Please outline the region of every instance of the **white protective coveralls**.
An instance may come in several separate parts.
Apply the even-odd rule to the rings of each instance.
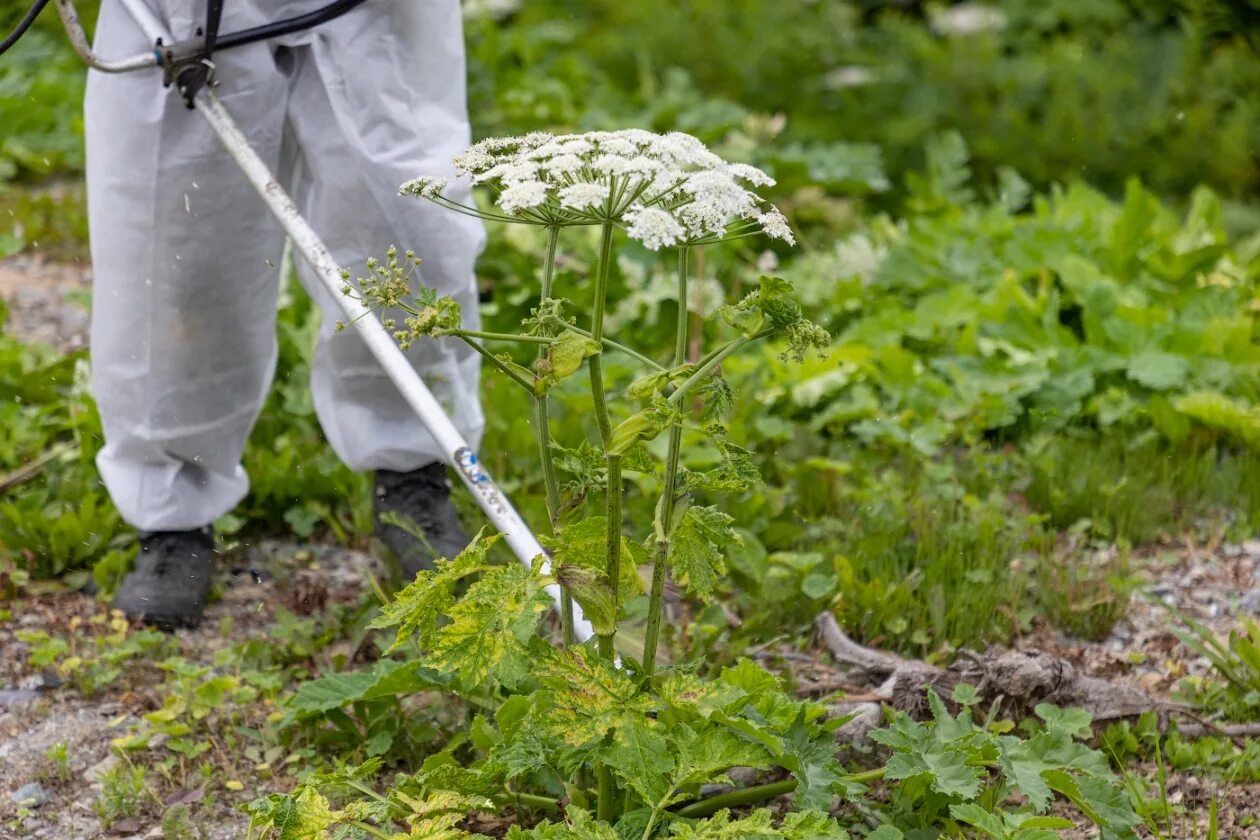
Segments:
[[[103,420],[105,444],[97,459],[102,478],[124,519],[141,530],[186,530],[205,526],[237,504],[249,489],[240,455],[271,383],[277,352],[274,327],[283,232],[204,122],[153,70],[122,75],[90,74],[86,100],[87,169],[94,290],[91,340],[92,388]],[[451,157],[469,142],[462,29],[458,0],[372,0],[315,29],[215,54],[220,97],[336,258],[353,271],[394,244],[423,258],[419,281],[457,299],[470,329],[479,326],[473,264],[485,238],[479,222],[397,193],[400,184],[420,174],[447,174]],[[407,470],[446,459],[353,330],[335,333],[336,304],[299,257],[298,274],[325,314],[310,382],[317,415],[334,451],[353,469]],[[484,425],[477,394],[479,359],[459,342],[421,341],[407,354],[474,448]],[[328,0],[225,0],[223,34],[312,11]],[[119,3],[105,0],[94,47],[106,57],[136,54],[152,46]],[[190,37],[204,19],[205,0],[147,0],[176,38]]]

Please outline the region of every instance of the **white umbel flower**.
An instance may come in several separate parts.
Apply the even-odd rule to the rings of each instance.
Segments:
[[[546,185],[537,181],[524,181],[510,184],[499,196],[498,203],[504,210],[510,213],[515,213],[527,208],[535,207],[543,203],[547,197]]]
[[[403,184],[399,191],[401,195],[412,195],[424,198],[434,198],[441,195],[449,184],[449,179],[444,177],[439,178],[429,177],[419,177]]]
[[[744,163],[727,163],[693,136],[676,132],[662,135],[638,129],[554,136],[542,133],[480,141],[454,159],[455,169],[476,183],[490,185],[498,194],[496,202],[504,216],[459,204],[459,209],[489,218],[543,225],[621,223],[631,237],[654,249],[672,245],[701,243],[762,232],[791,243],[793,237],[784,217],[753,190],[775,184],[764,171]],[[454,206],[438,189],[428,188],[430,182],[417,180],[409,192]]]
[[[758,223],[765,234],[773,238],[779,239],[791,245],[795,245],[795,238],[785,216],[776,208],[772,207],[767,211],[754,214],[752,218]]]
[[[671,213],[661,209],[636,205],[627,210],[624,217],[627,223],[627,232],[630,237],[639,241],[647,248],[655,250],[677,244],[685,238],[686,231]]]
[[[561,189],[558,194],[560,206],[578,210],[585,210],[601,206],[608,198],[611,190],[607,184],[584,182],[578,182]]]

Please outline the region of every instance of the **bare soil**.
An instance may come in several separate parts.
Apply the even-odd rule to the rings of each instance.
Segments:
[[[85,698],[51,674],[32,669],[27,662],[29,646],[17,638],[21,630],[42,630],[52,635],[68,636],[93,616],[108,612],[108,607],[87,594],[54,590],[7,604],[14,618],[0,624],[0,838],[47,838],[51,840],[109,837],[163,837],[159,823],[163,804],[189,800],[200,803],[196,820],[205,840],[225,840],[244,836],[247,822],[239,806],[269,792],[289,789],[295,780],[285,777],[242,779],[244,790],[227,790],[219,778],[202,787],[182,788],[149,774],[153,797],[136,818],[119,821],[106,831],[92,807],[100,791],[98,773],[118,760],[111,757],[111,742],[163,702],[156,683],[160,675],[145,668],[141,678],[123,678],[94,698]],[[269,542],[236,548],[220,558],[217,586],[222,598],[211,604],[200,628],[173,633],[181,657],[209,666],[221,649],[247,638],[266,639],[280,607],[300,615],[323,609],[328,603],[357,603],[365,594],[369,576],[380,577],[385,572],[371,556],[330,546]],[[21,814],[11,795],[31,782],[38,782],[49,795],[48,801]],[[66,745],[70,770],[63,779],[45,753],[58,743]],[[348,652],[339,644],[323,656]]]
[[[91,284],[91,269],[85,265],[51,262],[36,256],[19,255],[0,261],[0,298],[8,305],[8,323],[3,325],[4,331],[23,339],[51,345],[67,352],[87,347],[89,316],[87,302]]]

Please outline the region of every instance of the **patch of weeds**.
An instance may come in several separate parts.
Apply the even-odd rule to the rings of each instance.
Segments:
[[[24,250],[40,253],[43,257],[59,261],[84,261],[88,259],[88,238],[85,188],[81,181],[67,181],[45,186],[21,186],[0,184],[0,258]]]
[[[277,674],[248,670],[229,672],[229,668],[198,665],[179,657],[171,657],[159,666],[168,675],[161,687],[162,707],[143,716],[143,721],[112,743],[115,749],[128,753],[144,750],[157,751],[153,768],[176,787],[186,788],[196,780],[208,781],[220,774],[231,780],[237,776],[249,757],[242,755],[243,749],[256,743],[255,730],[267,728],[267,706],[276,700],[283,684]],[[251,730],[249,735],[242,734],[242,730]]]
[[[920,724],[903,713],[893,713],[888,727],[871,733],[875,740],[893,751],[882,774],[889,786],[891,813],[898,828],[909,831],[929,831],[938,826],[969,826],[995,838],[1053,835],[1022,835],[1019,830],[1072,828],[1072,821],[1043,816],[1056,793],[1072,802],[1081,813],[1110,836],[1130,837],[1137,820],[1123,793],[1117,786],[1105,755],[1082,742],[1091,735],[1089,714],[1079,709],[1062,710],[1048,705],[1037,706],[1038,724],[1031,726],[1028,739],[1008,734],[1010,722],[975,722],[971,716],[976,692],[965,684],[955,691],[952,700],[963,708],[954,716],[930,688],[927,693],[934,720]],[[1021,794],[1026,804],[1012,807],[1008,803],[1012,794]]]
[[[1095,546],[1084,544],[1080,534],[1074,534],[1067,542],[1052,553],[1037,559],[1034,572],[1036,601],[1039,608],[1052,624],[1075,638],[1096,641],[1106,638],[1116,623],[1126,615],[1132,593],[1138,581],[1131,574],[1129,549],[1126,545]]]
[[[1058,529],[1078,531],[1100,539],[1140,542],[1210,522],[1244,532],[1255,522],[1256,505],[1247,494],[1254,488],[1259,462],[1253,453],[1213,444],[1172,445],[1148,434],[1131,441],[1121,436],[1082,436],[1047,438],[1036,441],[1028,450],[1028,477],[1022,490],[1030,505],[1048,516],[1049,524]]]
[[[181,803],[168,807],[162,816],[160,826],[164,840],[197,840],[204,835],[195,827],[190,807],[186,804]]]
[[[1175,726],[1166,730],[1154,712],[1147,712],[1133,720],[1118,721],[1108,725],[1101,735],[1101,747],[1112,759],[1117,768],[1144,766],[1157,768],[1162,762],[1168,770],[1189,775],[1200,780],[1212,779],[1227,784],[1260,782],[1260,740],[1253,738],[1236,738],[1225,735],[1185,735]]]
[[[1149,778],[1144,778],[1135,771],[1121,768],[1121,774],[1128,794],[1141,821],[1141,825],[1155,840],[1220,840],[1218,817],[1220,785],[1208,800],[1205,809],[1198,807],[1188,808],[1177,795],[1170,795],[1170,765],[1165,761],[1164,746],[1160,738],[1156,737],[1150,740],[1150,757],[1155,767]]]
[[[1188,678],[1182,682],[1181,688],[1192,702],[1209,712],[1217,712],[1229,720],[1253,721],[1260,717],[1260,624],[1244,617],[1223,641],[1208,628],[1176,610],[1169,610],[1180,626],[1174,625],[1172,631],[1187,647],[1210,662],[1219,680]]]
[[[25,586],[29,583],[30,575],[27,569],[19,567],[16,557],[6,554],[0,554],[0,603],[17,600],[23,593]]]
[[[1027,581],[1025,572],[1014,560],[1037,547],[1037,529],[996,504],[965,493],[952,497],[926,482],[904,487],[880,481],[856,494],[837,521],[838,550],[835,610],[847,628],[872,644],[910,652],[927,653],[939,645],[980,647],[986,642],[1007,640],[1019,629]]]
[[[441,727],[440,718],[453,711],[439,704],[429,708],[414,703],[404,704],[406,698],[424,691],[449,689],[451,680],[415,662],[380,660],[367,670],[351,673],[332,673],[302,684],[287,702],[288,711],[280,725],[281,730],[293,744],[312,743],[323,753],[333,752],[341,760],[356,762],[379,756],[389,761],[402,761],[406,766],[424,758],[425,750],[452,721]]]
[[[98,778],[100,790],[93,804],[93,808],[103,825],[108,828],[120,820],[138,815],[145,803],[152,795],[147,785],[145,768],[123,762],[103,770]]]
[[[52,776],[63,783],[69,780],[71,775],[70,766],[70,759],[68,745],[64,742],[58,742],[46,750],[43,755],[48,764]]]
[[[96,613],[85,621],[76,615],[69,623],[70,633],[66,636],[55,636],[41,630],[19,630],[16,634],[18,639],[28,645],[27,664],[34,669],[51,668],[56,674],[86,697],[92,697],[119,679],[127,671],[129,680],[140,680],[143,672],[135,666],[142,665],[172,650],[175,644],[170,636],[151,629],[133,630],[120,612]]]
[[[274,620],[264,637],[242,639],[215,657],[219,667],[274,673],[285,679],[317,669],[316,663],[330,664],[333,669],[341,669],[349,665],[349,659],[363,645],[367,631],[366,626],[379,603],[373,595],[366,595],[359,604],[331,603],[322,612],[309,616],[298,616],[278,604],[275,609]],[[352,643],[346,648],[329,649],[347,639]],[[224,627],[224,637],[230,636],[231,625]]]

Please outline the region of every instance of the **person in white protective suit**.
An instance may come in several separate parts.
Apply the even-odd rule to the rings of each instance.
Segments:
[[[270,385],[277,354],[274,324],[285,235],[201,117],[190,111],[155,71],[117,75],[91,73],[86,96],[87,173],[94,286],[91,336],[92,387],[103,421],[105,443],[97,460],[102,479],[124,519],[139,531],[141,554],[116,596],[115,606],[158,626],[196,625],[209,593],[214,554],[209,525],[245,497],[249,481],[239,459]],[[476,220],[398,196],[398,185],[418,174],[440,172],[469,141],[459,0],[371,0],[317,28],[213,54],[220,97],[340,264],[352,269],[393,244],[422,256],[421,282],[455,298],[474,329],[478,314],[472,265],[485,239]],[[412,575],[435,555],[452,557],[468,540],[454,515],[441,452],[354,331],[335,332],[335,303],[301,260],[297,272],[325,313],[311,377],[312,398],[322,427],[338,456],[353,469],[376,471],[378,534]],[[473,447],[484,426],[477,395],[478,358],[457,342],[419,342],[407,354]],[[328,0],[225,0],[221,32],[232,32],[315,10]],[[152,47],[120,3],[103,2],[94,46],[102,55],[131,55]],[[190,37],[205,17],[204,0],[148,0],[175,37]],[[425,531],[428,546],[378,522],[385,509],[406,514]]]

